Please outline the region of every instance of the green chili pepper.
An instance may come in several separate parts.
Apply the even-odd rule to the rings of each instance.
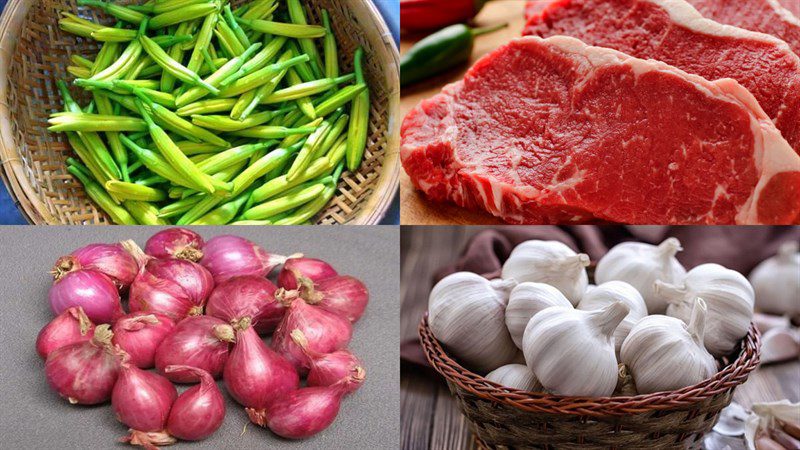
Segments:
[[[425,79],[467,62],[471,56],[475,37],[504,28],[508,24],[502,24],[494,26],[481,28],[472,28],[463,24],[455,24],[442,29],[422,39],[409,49],[401,58],[401,86],[405,86]]]

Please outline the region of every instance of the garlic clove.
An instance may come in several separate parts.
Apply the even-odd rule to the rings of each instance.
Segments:
[[[716,356],[728,355],[735,349],[741,339],[746,335],[753,317],[754,291],[748,280],[741,274],[717,264],[708,263],[697,266],[689,271],[681,283],[673,284],[658,280],[654,283],[656,291],[668,301],[667,315],[678,318],[689,324],[695,298],[701,297],[708,306],[704,343],[709,352]]]
[[[764,364],[784,361],[800,357],[800,344],[791,330],[785,329],[774,328],[762,334],[761,359],[761,363]]]
[[[527,366],[523,364],[509,364],[500,367],[487,374],[485,378],[503,386],[528,391],[542,391],[542,386]]]
[[[553,241],[530,240],[522,243],[515,247],[502,269],[502,279],[514,279],[520,282],[536,282],[548,284],[556,288],[563,293],[573,306],[577,304],[582,296],[588,284],[588,277],[586,269],[590,262],[588,255],[577,253],[561,242]]]
[[[704,300],[696,297],[688,325],[676,318],[660,315],[651,315],[640,320],[633,328],[623,343],[620,354],[621,360],[630,370],[637,390],[640,394],[675,390],[698,383],[712,376],[718,370],[716,361],[703,345],[703,336],[706,332],[707,306]]]
[[[643,298],[639,292],[632,286],[624,281],[609,281],[599,285],[592,290],[586,293],[576,309],[590,311],[599,309],[615,302],[621,302],[628,306],[630,311],[619,324],[614,332],[615,344],[615,352],[618,358],[622,343],[627,336],[633,326],[641,319],[647,316],[647,309]]]
[[[566,297],[555,287],[542,283],[524,282],[516,286],[511,292],[505,315],[506,325],[515,344],[521,349],[523,333],[529,321],[535,314],[544,309],[553,306],[560,306],[572,309],[572,305]]]
[[[676,283],[682,280],[686,274],[685,270],[675,257],[676,253],[682,250],[681,244],[677,238],[669,237],[657,246],[638,242],[624,242],[613,247],[599,260],[595,272],[595,282],[602,283],[614,280],[625,281],[634,287],[643,296],[649,314],[663,314],[666,310],[667,302],[654,291],[654,281],[659,280],[670,283]]]
[[[617,302],[595,311],[581,311],[557,306],[544,309],[530,319],[523,336],[523,349],[527,365],[546,390],[562,395],[585,396],[608,396],[612,394],[617,384],[618,370],[614,349],[613,333],[617,326],[629,312],[629,308],[621,302]]]
[[[511,362],[518,351],[505,325],[505,311],[509,293],[517,283],[512,280],[488,280],[476,274],[468,272],[458,272],[445,277],[435,285],[430,294],[428,323],[435,337],[446,347],[453,357],[466,366],[484,373]]]

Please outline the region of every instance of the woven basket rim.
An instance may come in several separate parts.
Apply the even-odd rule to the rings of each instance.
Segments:
[[[13,114],[9,100],[9,73],[22,26],[31,7],[36,4],[37,0],[9,0],[0,16],[0,67],[0,163],[3,167],[0,173],[4,186],[23,217],[31,224],[58,224],[62,222],[49,210],[41,195],[34,187],[21,153],[21,147],[12,128]],[[399,192],[400,167],[399,158],[399,123],[390,111],[386,128],[386,143],[380,169],[375,180],[366,188],[374,190],[358,202],[358,210],[346,220],[345,224],[362,225],[377,225],[385,216]],[[399,52],[386,23],[375,4],[369,1],[347,0],[347,7],[362,20],[369,20],[370,26],[375,29],[377,47],[399,74]],[[389,82],[389,107],[396,111],[399,104],[399,75]]]
[[[448,356],[441,344],[434,336],[428,325],[428,313],[426,312],[419,325],[420,341],[427,359],[433,368],[447,380],[462,389],[482,399],[496,402],[528,412],[543,414],[589,416],[598,417],[638,414],[662,410],[671,410],[689,408],[701,402],[733,388],[745,382],[750,372],[756,368],[760,361],[760,333],[752,322],[747,334],[742,340],[740,353],[735,360],[727,365],[712,377],[694,385],[673,391],[631,396],[607,397],[576,397],[536,392],[529,392],[499,385],[465,368]]]

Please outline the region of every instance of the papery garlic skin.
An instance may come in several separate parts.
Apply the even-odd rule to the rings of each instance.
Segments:
[[[525,282],[519,284],[511,291],[508,304],[505,313],[505,322],[513,341],[518,347],[522,349],[522,337],[529,320],[537,313],[549,307],[558,306],[573,308],[569,300],[555,287],[542,283]]]
[[[706,324],[706,304],[698,298],[688,325],[679,319],[662,315],[653,315],[643,318],[633,328],[621,347],[621,360],[630,370],[638,393],[643,394],[675,390],[696,384],[714,375],[718,369],[715,359],[705,348],[703,344],[704,328]]]
[[[619,301],[600,310],[594,311],[583,311],[559,307],[550,307],[536,314],[529,322],[523,337],[523,350],[527,365],[546,390],[562,395],[598,397],[611,395],[617,383],[618,375],[618,368],[615,354],[613,332],[629,311],[628,307]]]
[[[722,356],[730,354],[748,331],[753,317],[754,291],[748,280],[741,274],[717,264],[709,263],[697,266],[689,271],[681,283],[675,284],[656,281],[655,285],[658,295],[666,298],[669,304],[667,311],[668,316],[679,318],[688,324],[691,316],[695,298],[699,297],[703,299],[708,309],[705,327],[705,347],[713,356]]]
[[[798,252],[798,243],[793,241],[782,244],[777,255],[763,261],[753,269],[749,276],[749,280],[754,290],[755,296],[755,306],[762,312],[779,315],[787,314],[796,316],[800,314],[800,252]]]
[[[534,375],[526,365],[522,364],[507,364],[496,369],[485,376],[485,378],[503,386],[528,391],[542,391],[543,388]]]
[[[517,285],[515,280],[488,280],[476,274],[468,272],[458,272],[445,277],[434,286],[429,297],[429,325],[435,337],[452,352],[451,356],[467,366],[481,372],[486,372],[511,362],[518,351],[505,325],[505,310],[510,291]]]
[[[594,275],[595,283],[603,283],[614,280],[624,281],[631,284],[644,298],[649,314],[662,314],[666,311],[667,303],[664,299],[657,295],[654,289],[654,281],[659,280],[670,283],[676,283],[684,278],[686,271],[674,255],[682,249],[678,238],[670,237],[657,246],[645,243],[635,242],[624,242],[613,247],[598,261]]]
[[[573,306],[578,304],[588,284],[588,276],[585,268],[590,264],[589,255],[577,253],[561,242],[553,241],[529,240],[516,246],[502,267],[502,279],[514,279],[518,282],[536,282],[548,284],[560,290]]]
[[[634,325],[641,319],[648,315],[647,307],[643,298],[639,292],[632,286],[625,282],[616,280],[602,283],[592,290],[584,294],[583,298],[576,309],[587,311],[597,310],[619,301],[628,306],[630,311],[616,328],[614,333],[615,347],[615,352],[618,357],[623,342]]]

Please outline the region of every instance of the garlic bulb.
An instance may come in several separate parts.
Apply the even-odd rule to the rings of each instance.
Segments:
[[[641,394],[675,390],[698,383],[712,376],[717,370],[716,361],[703,345],[703,336],[706,329],[706,316],[707,308],[702,299],[696,297],[688,326],[682,320],[662,315],[652,315],[644,318],[635,325],[622,345],[621,359],[631,372],[637,392]]]
[[[707,305],[708,311],[705,327],[705,347],[712,355],[721,356],[729,354],[736,346],[740,339],[746,335],[753,316],[754,292],[748,280],[741,274],[717,264],[710,263],[697,266],[689,271],[683,281],[678,284],[665,283],[659,280],[655,282],[656,293],[668,301],[667,315],[678,318],[689,324],[695,297],[701,297]]]
[[[573,306],[579,302],[588,284],[588,276],[585,268],[590,262],[588,255],[582,253],[578,254],[561,242],[553,241],[530,240],[522,243],[515,247],[502,269],[502,279],[514,279],[518,282],[536,282],[545,283],[555,287],[563,293]]]
[[[627,242],[616,245],[598,261],[594,276],[595,282],[600,283],[615,280],[625,281],[634,287],[644,298],[649,314],[662,314],[666,311],[667,303],[655,294],[653,284],[655,280],[660,280],[670,283],[681,281],[687,272],[674,256],[682,249],[679,240],[671,236],[657,246],[649,244],[636,242]]]
[[[797,242],[786,242],[781,246],[777,255],[765,260],[753,269],[749,278],[755,293],[755,306],[761,311],[772,314],[781,315],[785,314],[794,315],[800,315],[800,262],[800,254]]]
[[[505,325],[505,309],[510,291],[517,283],[512,280],[488,280],[476,274],[468,272],[458,272],[445,277],[434,286],[429,297],[429,325],[435,337],[452,352],[452,356],[468,366],[482,372],[487,372],[512,361],[518,350],[514,344]]]
[[[506,325],[515,344],[521,349],[523,333],[529,321],[535,314],[544,309],[553,306],[560,306],[572,308],[572,304],[567,299],[559,290],[552,286],[542,283],[525,282],[516,286],[511,292],[505,315]]]
[[[618,380],[618,368],[614,350],[613,333],[617,326],[629,312],[628,307],[620,301],[595,311],[583,311],[559,307],[550,307],[536,314],[527,325],[523,338],[523,350],[527,365],[546,390],[562,395],[585,396],[610,396],[613,392]]]
[[[647,310],[646,305],[641,295],[634,287],[627,283],[622,281],[609,281],[599,285],[595,288],[584,295],[577,309],[588,311],[600,309],[614,302],[620,301],[626,305],[630,310],[629,314],[619,323],[614,333],[615,351],[618,358],[622,343],[625,339],[632,328],[639,320],[647,316]]]
[[[527,366],[522,364],[507,364],[496,369],[485,376],[485,378],[503,386],[528,391],[542,391],[541,385]]]

